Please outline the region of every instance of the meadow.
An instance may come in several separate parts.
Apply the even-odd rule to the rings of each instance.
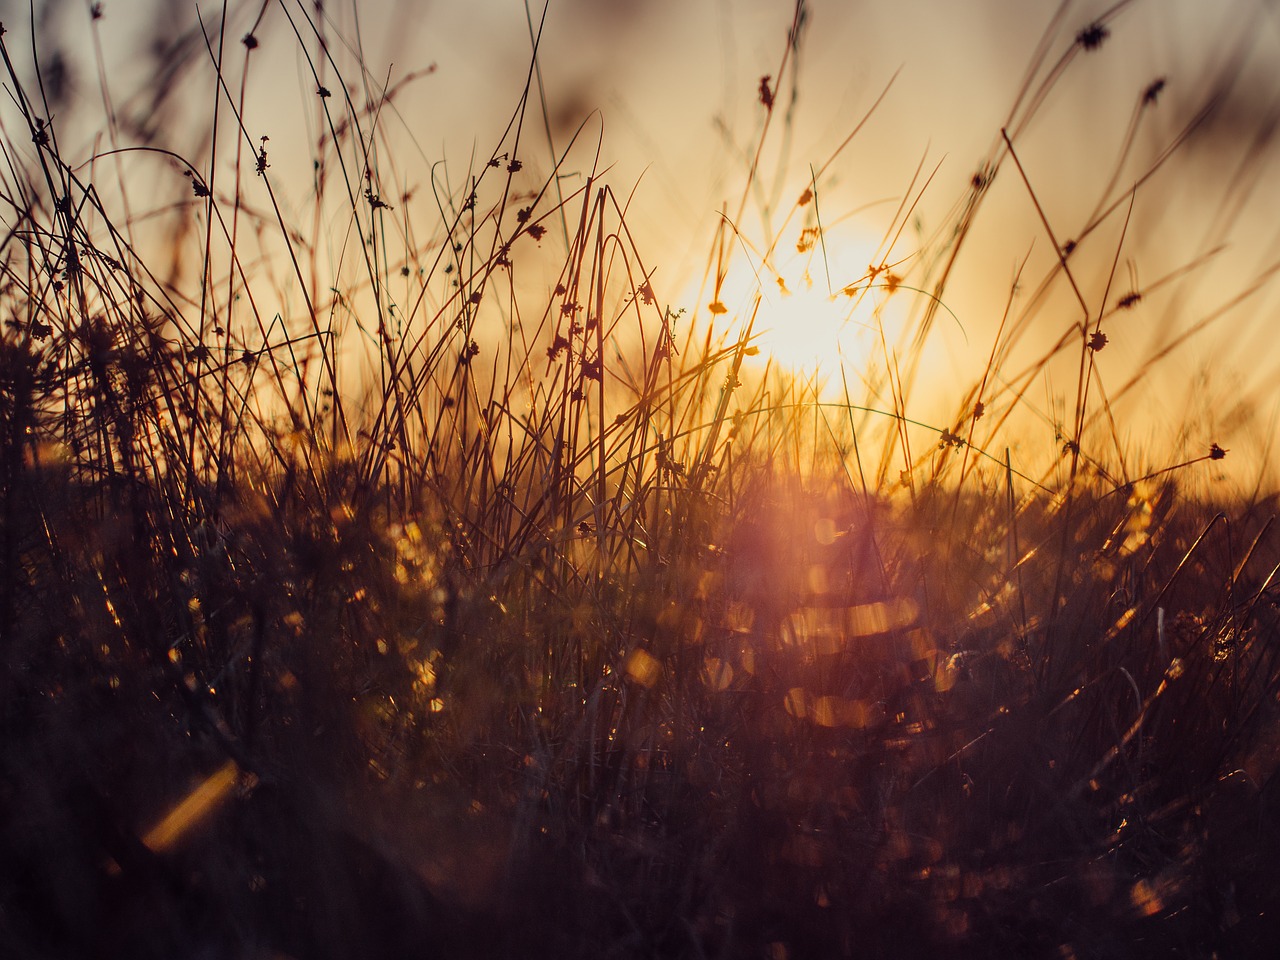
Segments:
[[[770,361],[765,317],[784,252],[828,284],[842,210],[823,208],[831,165],[866,132],[855,120],[822,164],[769,172],[765,160],[791,123],[786,94],[811,10],[802,2],[758,84],[742,91],[756,138],[708,248],[697,302],[679,302],[629,226],[646,193],[611,180],[588,122],[557,134],[539,78],[539,11],[531,12],[529,70],[504,131],[483,131],[468,164],[436,163],[417,181],[398,97],[419,75],[389,79],[313,5],[279,3],[204,19],[151,49],[144,97],[114,92],[91,44],[80,67],[34,24],[5,23],[0,138],[0,657],[0,954],[16,957],[698,957],[1267,957],[1280,929],[1280,620],[1275,496],[1263,466],[1271,452],[1262,426],[1219,436],[1190,421],[1175,445],[1134,445],[1126,400],[1216,322],[1271,289],[1263,267],[1136,363],[1108,367],[1130,316],[1166,308],[1206,255],[1142,284],[1125,262],[1135,207],[1218,114],[1212,94],[1143,152],[1172,76],[1142,86],[1116,156],[1099,157],[1107,189],[1065,205],[1025,162],[1054,91],[1111,49],[1130,2],[1084,18],[1070,3],[1058,8],[985,158],[930,232],[911,227],[931,173],[911,170],[874,259],[828,290],[869,345],[857,362],[809,371]],[[933,341],[963,325],[948,292],[985,264],[963,256],[997,186],[1025,205],[1030,243],[977,364],[938,393]],[[296,58],[314,95],[309,140],[289,141],[248,121],[267,32]],[[1262,128],[1224,167],[1236,175],[1271,156]],[[96,94],[98,114],[73,113],[68,75]],[[783,182],[763,236],[745,227]],[[78,14],[93,32],[116,12],[96,3]],[[99,131],[78,145],[61,118]],[[1063,395],[1039,401],[1051,371]]]

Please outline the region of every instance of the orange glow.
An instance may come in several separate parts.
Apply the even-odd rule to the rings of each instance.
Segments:
[[[236,783],[238,770],[234,761],[228,760],[225,764],[198,784],[143,836],[143,843],[154,852],[161,853],[171,850],[193,829],[199,826],[225,799]]]
[[[645,687],[652,687],[657,681],[661,673],[661,663],[651,655],[642,649],[635,649],[629,656],[626,663],[626,673],[635,681]]]
[[[717,692],[723,691],[729,687],[732,682],[734,673],[732,666],[726,661],[713,657],[709,657],[704,660],[702,679],[705,685],[710,689]]]
[[[1164,908],[1164,903],[1156,887],[1147,880],[1139,880],[1132,886],[1130,893],[1131,901],[1138,914],[1145,917],[1156,915]]]
[[[820,727],[861,729],[874,725],[879,712],[874,702],[831,696],[811,697],[803,688],[797,687],[789,690],[784,698],[783,707],[788,714],[798,719],[806,719]]]
[[[889,601],[879,601],[840,608],[814,607],[802,607],[789,616],[783,625],[783,637],[788,643],[809,643],[816,654],[835,654],[841,652],[849,639],[877,636],[914,625],[918,614],[918,606],[909,598],[897,598]]]
[[[741,334],[748,319],[754,315],[748,364],[762,369],[766,363],[802,377],[818,374],[832,375],[842,363],[851,371],[862,371],[881,348],[881,324],[901,324],[899,304],[910,305],[899,293],[898,281],[883,267],[877,239],[869,230],[844,226],[821,236],[812,228],[791,228],[783,233],[778,252],[763,262],[748,253],[731,263],[717,294],[713,291],[690,291],[684,302],[699,303],[719,332],[731,338]],[[758,311],[754,306],[757,295],[761,299]]]

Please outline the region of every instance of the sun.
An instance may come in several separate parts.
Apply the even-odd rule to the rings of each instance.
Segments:
[[[885,323],[894,322],[887,310],[900,281],[883,259],[874,237],[845,231],[820,239],[811,228],[801,232],[784,253],[775,252],[767,258],[740,257],[725,270],[717,294],[703,295],[716,331],[732,340],[750,328],[752,351],[745,362],[760,369],[766,365],[801,378],[828,377],[844,368],[860,368],[882,347]]]
[[[843,357],[859,357],[865,350],[870,330],[867,321],[872,319],[859,302],[866,294],[855,289],[845,292],[847,284],[830,289],[825,278],[815,279],[809,269],[789,278],[784,273],[775,278],[775,289],[761,288],[761,304],[753,330],[760,351],[754,359],[767,362],[798,375],[832,370],[833,363]]]

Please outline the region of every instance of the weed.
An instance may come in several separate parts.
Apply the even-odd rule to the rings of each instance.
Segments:
[[[1136,197],[1169,153],[1117,195],[1114,176],[1092,214],[1063,241],[1022,150],[1030,123],[1079,50],[1102,57],[1123,4],[1071,34],[1058,62],[1046,41],[1000,136],[935,241],[906,256],[898,249],[928,180],[918,171],[863,276],[831,275],[824,177],[853,136],[807,179],[772,235],[748,238],[743,217],[762,182],[765,143],[790,121],[776,100],[793,79],[807,8],[799,3],[780,64],[742,96],[764,113],[739,205],[712,242],[702,308],[667,302],[586,131],[545,158],[524,133],[538,83],[538,28],[529,77],[501,139],[462,171],[440,162],[425,185],[410,184],[391,124],[399,86],[379,87],[363,60],[342,61],[321,10],[281,5],[315,89],[309,234],[289,208],[292,147],[249,127],[246,91],[271,34],[262,12],[237,44],[204,23],[173,50],[204,49],[217,102],[202,148],[186,159],[113,114],[111,146],[85,160],[63,152],[56,113],[22,71],[12,35],[0,41],[12,97],[3,137],[0,369],[2,495],[0,613],[0,943],[12,955],[459,956],[1261,956],[1280,889],[1275,701],[1280,681],[1273,498],[1224,504],[1197,492],[1196,477],[1229,453],[1212,437],[1182,463],[1139,465],[1119,440],[1117,390],[1101,376],[1123,324],[1177,276],[1111,296]],[[915,383],[979,209],[1007,181],[1034,210],[1054,256],[1039,282],[1022,263],[985,363],[939,427],[916,417]],[[762,294],[790,249],[825,261],[827,290],[858,304],[876,347],[856,385],[755,365]],[[1043,414],[1047,467],[1010,451],[1032,406],[1027,393],[1064,354],[1076,370],[1073,406]],[[1071,318],[1049,350],[1020,368],[1013,354],[1056,285],[1071,289]],[[174,190],[157,244],[150,212],[130,212],[126,159]],[[742,272],[764,278],[743,310],[725,292]],[[1143,92],[1120,163],[1167,81]],[[1095,283],[1087,272],[1104,235],[1114,235]],[[424,227],[418,189],[435,204]]]

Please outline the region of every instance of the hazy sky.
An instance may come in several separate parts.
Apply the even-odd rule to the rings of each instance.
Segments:
[[[885,92],[884,100],[818,183],[828,247],[824,269],[837,284],[858,279],[919,169],[933,177],[890,260],[912,256],[913,244],[947,225],[1010,118],[1025,78],[1037,62],[1036,84],[1088,25],[1105,17],[1107,36],[1096,50],[1079,50],[1017,139],[1018,155],[1060,243],[1082,228],[1102,198],[1120,198],[1213,96],[1216,109],[1174,158],[1138,190],[1127,229],[1123,209],[1099,228],[1077,262],[1092,312],[1101,303],[1112,261],[1118,265],[1109,298],[1148,286],[1222,243],[1226,252],[1110,325],[1112,345],[1097,358],[1106,379],[1118,386],[1184,331],[1244,290],[1279,257],[1280,157],[1269,133],[1280,117],[1280,7],[1265,0],[1138,0],[1124,5],[990,0],[865,3],[813,0],[786,72],[778,77],[794,6],[781,0],[550,0],[539,55],[540,81],[556,150],[584,118],[589,149],[573,156],[565,183],[587,172],[597,139],[610,185],[622,198],[636,191],[627,219],[652,267],[659,297],[692,309],[722,205],[735,214],[766,114],[758,96],[766,74],[778,99],[757,180],[736,227],[763,249],[807,184]],[[430,69],[398,94],[382,126],[398,138],[394,174],[407,186],[430,182],[432,164],[444,159],[459,176],[473,154],[487,158],[518,101],[531,61],[530,19],[536,29],[543,7],[514,0],[330,3],[323,4],[331,38],[360,49],[370,88]],[[1135,443],[1174,441],[1200,402],[1213,417],[1242,419],[1230,406],[1243,396],[1263,419],[1246,428],[1255,447],[1275,410],[1280,351],[1272,343],[1279,300],[1273,285],[1156,365],[1160,380],[1138,405],[1146,420],[1132,420]],[[939,326],[929,378],[963,378],[987,357],[1017,263],[1031,255],[1025,280],[1041,277],[1054,261],[1051,244],[1015,167],[1003,166],[945,296],[955,320]],[[212,73],[194,14],[216,31],[221,3],[103,1],[98,37],[113,101],[140,114],[159,88],[188,86],[195,99],[173,98],[157,135],[181,141],[204,123]],[[287,198],[292,168],[305,188],[314,113],[315,86],[284,13],[302,22],[296,2],[232,4],[228,37],[239,39],[261,14],[245,112],[247,126],[271,137],[274,175]],[[99,116],[83,128],[84,152],[101,129],[101,87],[92,54],[87,3],[41,5],[41,46],[59,43],[68,51],[66,118]],[[1028,359],[1079,318],[1068,291],[1061,289],[1024,341]],[[548,134],[539,108],[528,116],[521,152],[533,171],[548,172]],[[21,62],[30,49],[26,4],[0,3],[10,49]],[[1127,163],[1116,166],[1136,106],[1159,78],[1158,102],[1143,113]],[[173,74],[158,82],[146,51],[183,40]],[[1074,378],[1073,359],[1059,380],[1036,387],[1046,412]],[[1208,424],[1188,440],[1191,449],[1230,425]],[[238,70],[245,50],[233,43],[227,60]]]

